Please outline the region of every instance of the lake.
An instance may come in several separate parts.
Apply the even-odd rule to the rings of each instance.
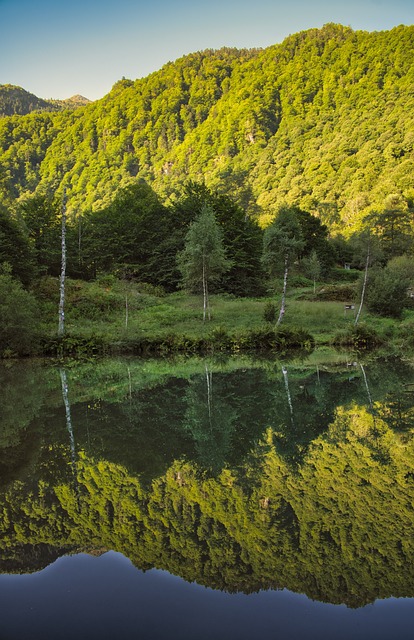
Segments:
[[[0,640],[89,638],[204,639],[290,638],[404,640],[412,637],[414,611],[414,359],[337,354],[327,350],[302,358],[298,355],[280,360],[217,357],[167,360],[113,359],[53,366],[39,362],[5,362],[0,365],[0,565]]]

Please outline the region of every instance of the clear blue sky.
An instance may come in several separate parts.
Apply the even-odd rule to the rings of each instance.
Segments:
[[[414,0],[149,0],[145,2],[141,0],[0,0],[0,84],[16,84],[43,98],[66,98],[79,93],[91,99],[100,98],[110,90],[113,84],[123,76],[133,79],[145,76],[182,55],[207,48],[219,48],[223,46],[248,47],[264,47],[281,42],[288,34],[334,22],[369,31],[387,30],[400,24],[414,25]]]

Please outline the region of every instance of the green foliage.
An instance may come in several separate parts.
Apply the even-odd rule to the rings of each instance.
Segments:
[[[184,285],[190,292],[197,293],[206,292],[206,286],[218,280],[223,273],[229,269],[230,264],[225,255],[221,230],[216,221],[214,211],[208,205],[204,205],[199,215],[190,226],[185,239],[185,247],[178,257],[178,265],[182,275]]]
[[[409,300],[408,295],[408,288],[411,283],[408,273],[402,274],[399,268],[394,270],[392,263],[383,268],[377,267],[370,270],[366,293],[366,301],[367,307],[370,311],[379,315],[396,318],[400,318],[404,309],[408,304]]]
[[[263,263],[270,275],[283,275],[287,261],[289,265],[294,261],[304,247],[304,243],[301,226],[297,217],[295,208],[283,206],[279,210],[272,224],[266,228],[264,236],[263,247]]]
[[[54,109],[53,105],[47,101],[41,99],[19,87],[11,85],[0,85],[0,116],[25,115],[33,111],[53,111]]]
[[[88,103],[90,101],[80,96],[75,96],[66,100],[44,100],[27,91],[20,87],[8,84],[4,85],[0,85],[0,116],[25,115],[35,111],[59,111],[65,109],[75,109]]]
[[[390,199],[396,196],[405,209],[412,207],[414,188],[413,178],[414,128],[412,26],[400,26],[389,31],[369,33],[331,24],[287,37],[283,43],[260,50],[209,50],[188,55],[137,81],[121,80],[106,97],[71,113],[33,113],[23,116],[7,116],[0,119],[0,142],[1,190],[9,199],[32,193],[40,186],[61,192],[64,182],[68,188],[69,212],[80,214],[108,206],[117,190],[142,178],[162,196],[173,196],[184,181],[204,179],[208,187],[232,195],[250,215],[259,215],[266,224],[283,201],[315,214],[330,228],[349,236],[369,213],[396,209]]]
[[[390,210],[386,209],[380,213],[376,212],[372,213],[364,219],[363,224],[369,228],[378,240],[378,243],[385,260],[387,260],[405,253],[409,253],[413,249],[414,212],[406,210],[406,203],[401,203],[399,208]]]
[[[48,274],[56,276],[60,274],[61,262],[61,225],[59,217],[61,213],[62,204],[57,199],[45,194],[39,194],[30,197],[22,201],[19,205],[19,215],[24,223],[39,274]]]
[[[34,274],[34,263],[33,256],[29,242],[24,230],[23,226],[13,219],[9,212],[0,205],[0,264],[7,263],[10,265],[12,275],[18,278],[26,285],[30,282]]]
[[[300,257],[302,261],[304,260],[311,278],[314,280],[318,279],[321,274],[326,277],[329,273],[335,262],[335,251],[328,239],[328,228],[314,215],[295,207],[295,214],[301,229],[301,233],[304,243],[303,247],[300,252]]]
[[[138,182],[120,190],[111,204],[107,207],[89,214],[83,222],[82,243],[82,258],[84,269],[92,270],[96,273],[112,272],[120,276],[133,277],[140,281],[149,283],[155,286],[171,286],[177,279],[174,262],[176,249],[174,242],[173,220],[152,189],[145,182]]]
[[[262,231],[254,219],[246,215],[245,211],[238,205],[232,197],[219,193],[207,188],[205,184],[189,181],[184,187],[173,207],[175,225],[176,229],[185,228],[201,212],[202,207],[206,204],[212,207],[223,234],[223,243],[230,266],[228,270],[222,274],[219,285],[220,290],[240,296],[255,296],[263,293],[263,274],[261,260],[263,237]],[[177,248],[182,249],[183,239]]]
[[[316,294],[315,299],[322,301],[339,301],[351,303],[355,301],[357,293],[355,285],[349,284],[341,284],[339,285],[328,285],[324,286],[318,290]]]
[[[397,280],[402,280],[406,283],[407,287],[414,285],[414,261],[411,255],[404,254],[393,258],[388,262],[387,267],[392,273]]]
[[[33,295],[24,289],[19,281],[15,280],[10,274],[0,274],[0,356],[27,355],[33,355],[36,349],[39,331],[39,317],[38,306]]]
[[[277,310],[275,305],[272,301],[267,301],[264,308],[263,313],[263,317],[266,322],[273,323],[276,321],[277,314]]]
[[[339,346],[350,346],[357,351],[362,351],[367,349],[371,349],[383,343],[383,340],[377,331],[373,328],[364,323],[360,323],[357,325],[352,325],[345,331],[336,335],[332,343]]]
[[[355,282],[359,279],[361,271],[357,269],[346,269],[342,267],[336,267],[331,270],[330,275],[330,280],[334,282],[346,282],[348,283]]]
[[[412,596],[413,574],[412,502],[414,465],[412,396],[401,389],[413,381],[413,369],[407,362],[363,363],[336,365],[334,375],[327,366],[315,371],[315,362],[280,363],[273,359],[254,366],[245,360],[242,367],[199,360],[166,368],[166,361],[141,363],[134,360],[81,365],[68,370],[69,393],[76,422],[76,447],[71,449],[64,421],[58,371],[53,377],[39,366],[32,372],[2,368],[0,379],[12,402],[28,388],[28,405],[18,413],[23,425],[31,424],[31,429],[15,429],[8,408],[0,407],[7,429],[0,454],[0,463],[11,457],[0,493],[2,520],[1,553],[3,571],[8,573],[38,570],[63,554],[111,549],[123,554],[141,571],[156,567],[193,582],[232,593],[285,588],[325,602],[360,607],[379,598]],[[43,384],[36,389],[43,402],[35,401],[34,375]]]
[[[308,258],[303,258],[301,262],[301,266],[305,273],[308,277],[315,281],[320,277],[321,273],[321,265],[316,251],[313,249],[311,253]]]

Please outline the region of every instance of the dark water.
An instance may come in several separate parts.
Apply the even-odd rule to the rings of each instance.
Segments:
[[[317,638],[412,639],[414,610],[414,368],[409,360],[371,358],[359,361],[326,353],[305,361],[198,360],[166,361],[114,360],[60,368],[22,362],[1,367],[0,444],[0,639],[59,638]]]

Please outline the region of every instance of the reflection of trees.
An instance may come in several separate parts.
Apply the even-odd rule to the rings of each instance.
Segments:
[[[335,386],[332,379],[325,377],[318,371],[298,376],[289,375],[286,367],[282,367],[282,380],[279,376],[273,380],[272,398],[268,413],[268,424],[272,427],[276,447],[281,455],[294,466],[302,463],[310,444],[315,438],[326,430],[333,417],[335,406],[332,401],[335,393]]]
[[[201,466],[215,473],[222,469],[232,450],[237,424],[240,417],[236,407],[232,404],[219,380],[214,382],[214,401],[213,397],[213,372],[205,363],[205,376],[199,375],[190,380],[186,393],[186,408],[183,425],[185,430],[189,432],[194,440],[198,460]]]
[[[23,363],[15,363],[11,366],[0,365],[0,386],[1,392],[0,415],[0,480],[2,484],[34,465],[39,452],[40,445],[38,425],[29,427],[34,419],[39,413],[45,401],[46,385],[42,386],[45,376],[44,370],[37,366],[28,366]]]
[[[315,439],[298,474],[289,466],[272,443],[273,436],[271,428],[255,448],[255,461],[252,457],[236,472],[226,467],[214,476],[199,473],[198,465],[181,461],[174,462],[165,473],[146,487],[122,466],[104,460],[96,461],[81,453],[77,462],[79,489],[78,495],[71,481],[46,483],[40,476],[37,488],[30,480],[26,487],[19,481],[0,498],[0,508],[3,514],[0,551],[8,570],[21,567],[20,554],[30,562],[26,549],[39,549],[37,556],[54,557],[53,549],[72,550],[114,549],[126,555],[140,568],[158,567],[211,587],[248,592],[263,588],[287,588],[307,594],[313,598],[359,606],[378,597],[413,595],[414,567],[411,561],[414,550],[412,503],[414,496],[414,449],[412,444],[405,445],[383,424],[378,443],[391,457],[387,467],[371,457],[366,435],[372,427],[372,417],[364,408],[339,409],[327,433]],[[56,451],[47,450],[53,466]],[[214,402],[217,394],[213,374]],[[39,565],[34,552],[34,567]]]
[[[134,380],[128,376],[127,396],[120,402],[111,402],[104,398],[94,402],[84,402],[72,407],[72,413],[77,425],[77,438],[78,446],[83,448],[96,458],[101,458],[121,464],[133,473],[138,474],[149,483],[153,478],[163,474],[174,459],[195,454],[191,438],[181,428],[182,417],[185,411],[185,381],[174,378],[170,378],[162,384],[155,384],[138,391],[134,389]]]
[[[73,428],[72,424],[70,404],[69,400],[68,385],[67,378],[65,369],[60,368],[60,374],[62,389],[62,396],[65,409],[66,423],[67,430],[69,435],[69,439],[71,455],[71,460],[73,472],[76,478],[76,455],[75,442]]]

